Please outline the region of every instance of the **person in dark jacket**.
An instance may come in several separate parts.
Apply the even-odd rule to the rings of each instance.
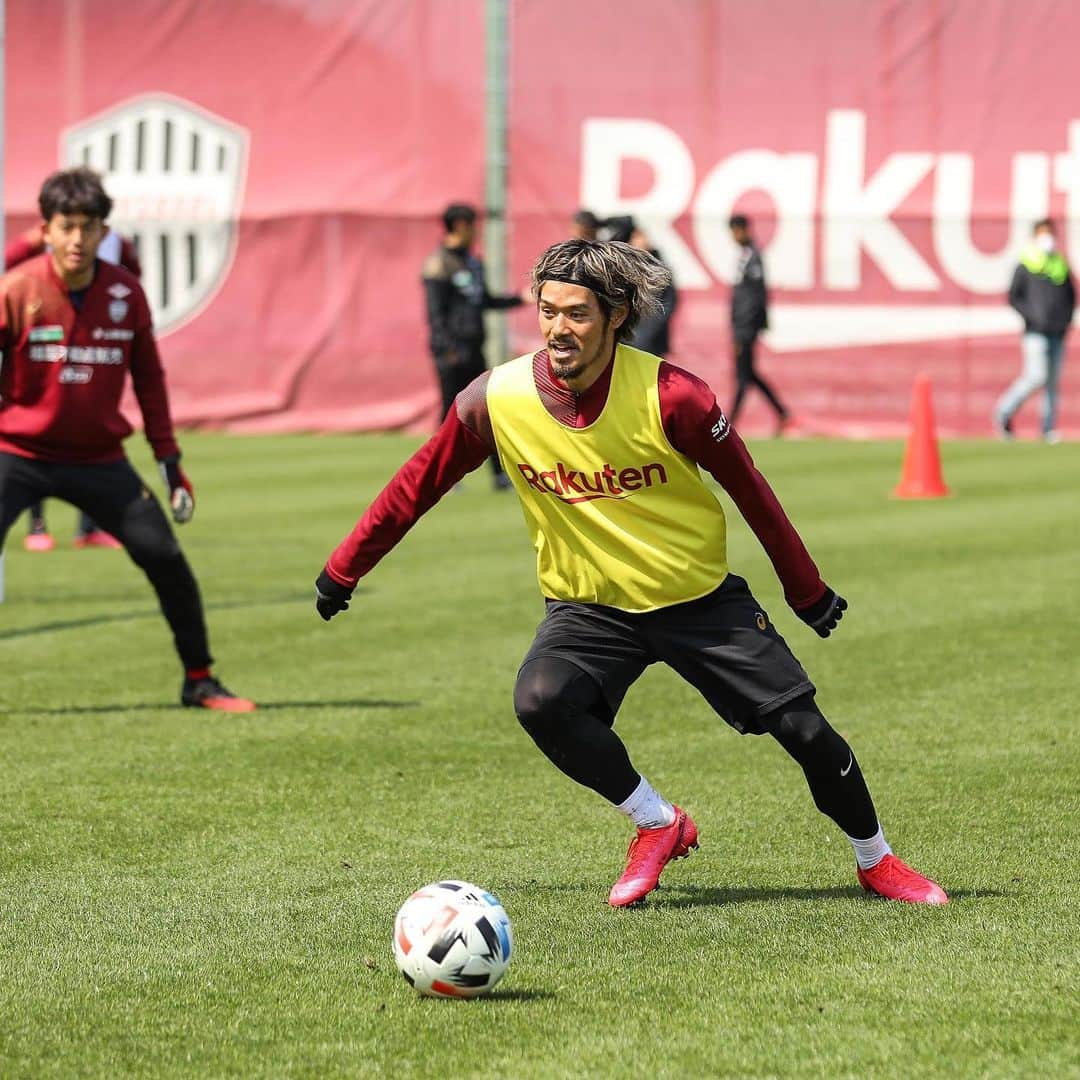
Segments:
[[[664,288],[660,297],[662,308],[657,313],[642,317],[628,343],[643,351],[665,358],[670,350],[670,336],[669,325],[677,304],[677,292],[672,278]],[[614,216],[599,224],[595,240],[625,243],[640,250],[646,251],[662,264],[670,277],[670,270],[659,251],[651,246],[646,233],[639,227],[631,216]]]
[[[748,388],[752,385],[758,387],[777,415],[777,435],[781,433],[788,419],[788,412],[769,383],[755,372],[755,348],[758,335],[768,326],[767,311],[767,292],[762,257],[752,238],[749,219],[739,213],[730,218],[729,227],[739,251],[731,299],[732,332],[735,352],[736,391],[730,415],[731,423],[735,423]]]
[[[672,277],[663,289],[659,299],[663,309],[656,314],[642,317],[635,329],[631,344],[635,347],[662,358],[666,358],[671,349],[670,338],[670,324],[678,303],[678,294]],[[646,233],[635,225],[632,230],[628,241],[633,247],[647,251],[670,271],[659,250],[652,246]]]
[[[1065,336],[1071,322],[1076,301],[1074,284],[1067,261],[1057,247],[1055,227],[1051,221],[1043,219],[1034,225],[1032,242],[1022,253],[1012,279],[1008,295],[1009,303],[1024,319],[1022,343],[1023,369],[997,403],[993,417],[999,432],[1006,440],[1013,437],[1012,419],[1029,397],[1041,389],[1045,390],[1042,411],[1042,434],[1046,442],[1057,442],[1059,437],[1055,427],[1060,369],[1063,361]]]
[[[599,219],[592,211],[582,208],[574,214],[571,224],[571,238],[582,239],[590,241],[598,240]]]
[[[431,350],[441,390],[443,417],[449,412],[457,395],[486,370],[484,351],[485,334],[484,311],[491,309],[507,309],[519,306],[524,302],[521,296],[496,296],[488,292],[482,260],[471,251],[476,229],[477,210],[467,204],[450,204],[443,214],[444,235],[441,245],[424,261],[423,276]],[[497,490],[508,488],[510,484],[495,455],[490,458]]]

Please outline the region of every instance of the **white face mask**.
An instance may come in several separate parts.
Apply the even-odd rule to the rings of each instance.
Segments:
[[[1056,240],[1054,234],[1047,232],[1042,232],[1036,238],[1036,243],[1039,248],[1048,253],[1054,252],[1056,246]]]

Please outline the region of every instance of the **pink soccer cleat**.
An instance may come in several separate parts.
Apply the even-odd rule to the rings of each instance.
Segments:
[[[695,824],[685,811],[675,806],[676,819],[670,826],[650,829],[639,828],[628,849],[626,869],[610,891],[608,902],[613,907],[623,907],[639,902],[658,885],[660,875],[668,862],[687,856],[690,850],[698,848],[698,832]]]
[[[871,870],[856,869],[859,882],[865,890],[883,897],[907,903],[941,905],[948,903],[948,896],[937,883],[923,876],[894,855],[889,853]]]
[[[123,544],[111,534],[103,530],[99,529],[77,535],[74,539],[73,544],[76,549],[83,549],[93,547],[112,549],[121,549]]]
[[[23,544],[25,550],[32,552],[47,552],[53,550],[56,545],[55,538],[49,533],[45,531],[31,532],[24,537]]]

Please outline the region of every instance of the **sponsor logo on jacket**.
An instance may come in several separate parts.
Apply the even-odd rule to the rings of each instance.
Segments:
[[[722,413],[709,431],[714,441],[719,442],[723,441],[731,431],[729,419]]]
[[[551,469],[540,469],[525,463],[518,463],[517,467],[527,485],[543,495],[550,495],[570,504],[586,502],[602,499],[626,499],[641,490],[669,483],[665,467],[657,461],[640,466],[618,468],[607,462],[599,468],[584,470],[571,468],[561,461],[555,463]]]
[[[65,362],[100,365],[119,365],[124,363],[124,349],[117,347],[44,344],[36,344],[29,347],[29,359],[34,362],[59,363]]]
[[[54,324],[52,325],[42,325],[31,327],[28,334],[28,340],[31,342],[62,342],[64,338],[64,330],[62,326]]]

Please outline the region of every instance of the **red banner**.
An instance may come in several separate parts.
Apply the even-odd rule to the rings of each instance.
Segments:
[[[483,172],[483,30],[481,4],[382,0],[241,0],[117,5],[110,0],[37,0],[9,5],[6,195],[9,231],[29,224],[42,178],[60,163],[88,162],[103,172],[116,202],[114,225],[138,237],[145,285],[154,308],[177,421],[257,425],[269,430],[392,428],[435,419],[437,392],[426,350],[420,272],[423,256],[439,242],[438,213],[449,198],[480,201]],[[58,48],[57,64],[40,62],[43,40]]]
[[[709,378],[724,402],[732,390],[727,297],[735,259],[725,222],[734,209],[751,215],[762,243],[773,304],[760,364],[809,430],[861,434],[902,430],[915,373],[932,375],[938,419],[945,431],[987,434],[993,401],[1019,369],[1019,320],[1003,301],[1010,276],[1034,220],[1049,215],[1061,222],[1065,254],[1080,262],[1080,124],[1073,44],[1080,35],[1080,8],[1053,0],[807,4],[706,0],[668,5],[622,0],[516,0],[510,6],[510,258],[515,291],[540,249],[565,236],[574,209],[633,214],[674,268],[681,295],[671,357]],[[483,186],[484,30],[482,0],[196,0],[119,6],[107,0],[18,1],[8,5],[7,228],[31,224],[40,180],[57,165],[85,161],[106,173],[117,228],[137,236],[178,420],[261,430],[390,428],[433,423],[437,410],[419,279],[423,256],[439,242],[438,214],[449,200],[480,201]],[[1080,431],[1080,375],[1065,359],[1061,427]],[[530,314],[512,317],[514,345],[524,352],[537,342]],[[55,63],[41,64],[41,41],[55,49]],[[765,419],[755,402],[743,427]]]

